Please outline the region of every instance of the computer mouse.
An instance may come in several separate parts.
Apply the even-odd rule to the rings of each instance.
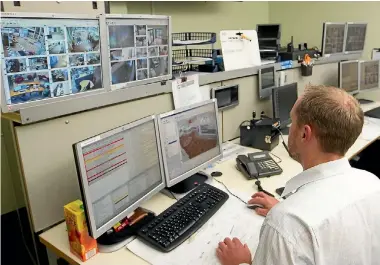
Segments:
[[[257,204],[246,204],[247,208],[251,209],[255,210],[253,209],[260,208],[264,208],[263,205]]]

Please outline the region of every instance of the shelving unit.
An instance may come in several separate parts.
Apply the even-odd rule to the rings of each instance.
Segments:
[[[182,33],[172,33],[172,47],[184,47],[184,49],[177,49],[172,51],[172,70],[173,74],[177,74],[181,72],[192,71],[210,72],[214,72],[215,64],[215,60],[217,56],[217,51],[213,48],[216,41],[216,33],[206,32],[186,32]],[[188,48],[188,46],[199,46],[201,45],[211,45],[211,49],[196,48],[192,49]]]

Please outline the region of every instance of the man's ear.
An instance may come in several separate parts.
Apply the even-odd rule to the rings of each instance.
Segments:
[[[307,140],[307,141],[311,139],[312,135],[312,129],[309,125],[305,125],[304,128],[303,132],[302,137],[303,140]]]

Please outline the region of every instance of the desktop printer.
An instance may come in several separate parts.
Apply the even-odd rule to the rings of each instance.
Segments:
[[[279,141],[280,127],[280,123],[277,119],[273,119],[266,116],[262,114],[260,119],[255,119],[255,114],[253,114],[254,118],[249,121],[244,121],[240,126],[240,144],[243,146],[252,147],[258,149],[270,151],[278,145]]]

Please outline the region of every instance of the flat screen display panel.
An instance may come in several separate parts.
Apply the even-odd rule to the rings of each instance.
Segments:
[[[110,63],[111,89],[117,89],[129,86],[134,85],[140,81],[146,81],[146,83],[157,78],[164,77],[171,74],[169,60],[169,30],[168,19],[159,21],[155,19],[151,21],[147,19],[141,21],[129,19],[107,19],[108,40]]]
[[[360,67],[360,73],[361,71],[360,78],[360,91],[379,88],[379,65],[380,61],[378,60],[375,60],[371,61],[367,61],[361,62]]]
[[[99,23],[98,19],[28,18],[1,18],[1,53],[3,86],[6,103],[12,110],[12,106],[69,95],[80,93],[103,88],[100,49],[100,42]]]
[[[349,53],[350,52],[359,52],[364,50],[365,41],[367,28],[367,24],[361,23],[348,23],[347,25],[347,29],[345,45],[345,52]]]
[[[344,89],[345,91],[349,93],[356,92],[359,90],[359,62],[357,61],[350,61],[348,62],[342,62],[340,65],[340,88]]]
[[[325,22],[324,27],[322,50],[323,55],[337,54],[342,53],[344,52],[344,48],[345,32],[346,24],[344,23],[326,23]]]

